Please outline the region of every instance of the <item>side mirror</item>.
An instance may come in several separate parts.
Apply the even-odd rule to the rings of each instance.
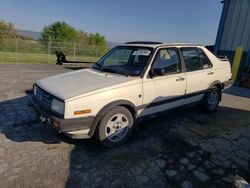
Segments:
[[[159,69],[151,67],[149,73],[150,78],[152,78],[156,76],[163,76],[169,73],[166,72],[166,69],[162,68],[157,68]]]
[[[159,69],[161,68],[158,69],[154,68],[156,69],[152,68],[150,70],[150,77],[153,78],[155,76],[162,76],[167,74],[164,68]]]

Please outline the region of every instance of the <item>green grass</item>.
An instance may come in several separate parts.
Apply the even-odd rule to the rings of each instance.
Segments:
[[[48,54],[42,53],[27,53],[19,52],[18,54],[15,52],[0,52],[0,64],[9,64],[24,63],[35,64],[52,63],[56,63],[56,59],[57,59],[55,54],[51,54],[50,57]],[[76,55],[75,60],[75,61],[92,62],[96,62],[100,57],[85,56],[81,55]],[[69,61],[73,61],[75,57],[71,56],[66,56],[66,59]]]

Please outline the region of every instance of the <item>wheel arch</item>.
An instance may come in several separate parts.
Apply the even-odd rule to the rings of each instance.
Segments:
[[[215,86],[222,90],[224,86],[223,87],[223,83],[218,80],[217,80],[213,82],[212,82],[209,87],[209,89],[213,88]]]
[[[97,126],[100,121],[105,113],[106,112],[110,109],[116,106],[122,106],[128,109],[131,113],[135,121],[137,114],[136,106],[131,102],[127,100],[117,100],[119,101],[115,101],[110,103],[106,105],[99,111],[95,117],[89,133],[89,136],[93,136],[93,135],[95,132]]]
[[[224,87],[223,83],[218,80],[217,80],[213,82],[212,82],[209,87],[208,89],[210,90],[215,87],[219,88],[220,92],[220,95],[219,98],[220,96],[219,100],[221,101],[222,97],[222,91]]]

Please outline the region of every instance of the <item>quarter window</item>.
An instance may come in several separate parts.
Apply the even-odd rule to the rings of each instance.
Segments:
[[[204,69],[207,68],[211,68],[212,66],[212,64],[205,53],[202,49],[198,48],[198,50],[202,64],[202,68]]]

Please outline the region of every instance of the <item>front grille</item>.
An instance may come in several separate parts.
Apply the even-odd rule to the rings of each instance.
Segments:
[[[47,108],[51,109],[51,106],[53,98],[54,98],[53,95],[52,95],[38,87],[37,86],[36,96],[37,98],[42,104],[43,105]]]

